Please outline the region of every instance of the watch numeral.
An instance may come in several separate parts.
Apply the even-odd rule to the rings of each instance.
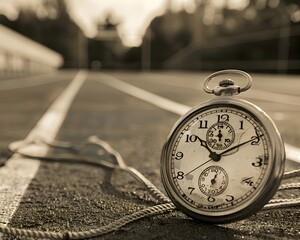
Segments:
[[[215,202],[215,198],[211,196],[210,195],[207,199],[207,201],[211,202]]]
[[[200,120],[200,124],[199,129],[204,129],[208,128],[208,121],[206,120]]]
[[[259,145],[260,141],[260,137],[263,135],[260,136],[257,130],[255,128],[256,136],[253,136],[250,138],[254,140],[251,142],[251,145]]]
[[[190,134],[186,135],[186,141],[184,142],[196,142],[198,138],[198,136],[194,135],[195,134],[189,135]]]
[[[223,121],[224,121],[228,122],[229,120],[229,115],[227,114],[223,114],[221,115],[217,115],[218,119],[218,122]]]
[[[239,129],[243,130],[244,128],[243,129],[244,125],[243,120],[241,120],[240,123],[240,128]]]
[[[195,189],[194,187],[188,187],[188,190],[190,190],[190,196],[192,193]]]
[[[181,152],[177,152],[175,156],[176,161],[177,160],[181,160],[183,158],[184,154]]]
[[[225,200],[228,202],[232,202],[234,200],[234,196],[230,195],[226,195],[227,197]]]
[[[254,183],[253,178],[254,177],[246,177],[242,179],[241,184],[246,184],[252,187]],[[253,166],[253,163],[252,164]]]
[[[260,157],[258,157],[256,162],[252,163],[252,166],[257,167],[261,167],[263,164],[263,159]]]
[[[176,178],[179,180],[182,180],[184,177],[184,172],[180,171],[178,171],[177,174]]]
[[[254,140],[251,142],[251,145],[259,145],[260,139],[261,138],[257,137],[254,136],[250,138]]]

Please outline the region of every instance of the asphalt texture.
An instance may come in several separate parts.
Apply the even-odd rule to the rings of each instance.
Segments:
[[[69,163],[42,163],[37,174],[29,186],[18,208],[9,224],[12,227],[50,231],[70,231],[85,230],[110,223],[126,215],[156,204],[144,187],[126,173],[119,170],[115,171],[109,169]],[[96,81],[106,77],[98,72],[89,72],[88,77],[72,105],[70,110],[56,139],[78,144],[93,134],[106,141],[120,152],[127,165],[137,169],[164,192],[160,177],[160,154],[167,135],[179,116],[142,101]],[[299,223],[300,215],[300,207],[261,211],[244,220],[229,224],[218,225],[204,224],[196,221],[177,211],[138,220],[111,233],[92,239],[300,239]],[[50,76],[39,76],[41,82],[45,78],[61,79],[60,81],[39,86],[0,92],[1,132],[1,147],[2,151],[12,141],[23,139],[51,103],[75,75],[76,71],[63,71]],[[109,75],[159,95],[190,106],[193,106],[211,97],[198,88],[207,74],[163,72],[150,73],[108,72]],[[275,121],[286,142],[295,146],[300,146],[300,124],[298,120],[300,113],[299,106],[276,103],[269,101],[250,99],[256,104],[262,107]],[[299,91],[300,80],[295,77],[289,77],[284,83],[282,76],[255,75],[257,82],[252,88],[300,97]],[[299,190],[277,193],[277,196],[291,198],[300,196]],[[300,164],[287,162],[286,170],[298,169]],[[94,148],[86,148],[86,154],[96,159]],[[6,236],[5,239],[19,239]],[[103,159],[111,156],[103,155]]]

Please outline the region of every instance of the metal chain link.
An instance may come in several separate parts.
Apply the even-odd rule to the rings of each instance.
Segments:
[[[69,238],[72,239],[83,239],[89,237],[94,237],[103,235],[119,228],[129,223],[142,218],[147,217],[158,214],[161,214],[170,211],[174,210],[177,208],[171,203],[167,203],[159,205],[158,205],[144,209],[134,213],[121,218],[105,226],[85,231],[69,232]]]
[[[282,179],[285,180],[285,179],[289,179],[293,178],[300,177],[300,169],[296,169],[298,170],[294,170],[289,172],[285,172]]]
[[[278,191],[285,190],[299,189],[300,187],[300,183],[290,183],[286,184],[282,184],[278,189]]]
[[[160,214],[171,211],[177,208],[171,203],[166,203],[146,208],[121,218],[111,223],[101,227],[84,231],[78,231],[56,232],[51,232],[32,230],[21,229],[9,227],[0,227],[0,232],[10,235],[17,236],[22,236],[22,238],[50,239],[60,240],[61,239],[85,239],[103,235],[110,232],[115,230],[127,224],[142,218],[148,217],[153,215]]]
[[[294,199],[274,199],[270,200],[268,204],[265,205],[262,209],[262,210],[266,210],[282,208],[292,207],[299,206],[300,204],[300,198],[296,198]]]
[[[176,210],[176,207],[172,204],[170,199],[164,194],[150,181],[141,173],[135,169],[126,165],[121,155],[106,142],[92,135],[85,144],[79,145],[79,149],[86,144],[95,144],[102,147],[104,149],[110,154],[115,157],[116,162],[112,163],[101,160],[97,163],[90,161],[89,159],[81,160],[77,157],[66,157],[62,159],[66,161],[74,160],[79,163],[86,164],[92,164],[98,166],[106,167],[114,169],[120,169],[130,174],[147,188],[152,196],[163,203],[155,206],[146,208],[129,215],[123,217],[104,226],[97,228],[83,231],[52,232],[21,229],[3,226],[0,226],[0,232],[10,235],[19,236],[23,238],[48,239],[84,239],[99,236],[108,233],[136,220],[154,215]],[[268,204],[266,204],[262,210],[267,210],[271,209],[296,206],[300,206],[300,198],[293,199],[271,199]],[[62,160],[57,156],[41,157],[23,153],[18,148],[14,148],[12,143],[9,148],[13,153],[17,153],[29,158],[44,160]],[[56,141],[49,146],[67,149],[78,153],[78,147],[73,146],[65,142],[58,142]],[[280,191],[284,190],[299,189],[300,185],[299,183],[290,183],[281,185],[278,190]],[[293,171],[284,173],[283,179],[288,179],[298,177],[300,177],[300,169]],[[23,143],[21,147],[22,147],[32,143]],[[42,141],[37,141],[40,143],[48,144]]]

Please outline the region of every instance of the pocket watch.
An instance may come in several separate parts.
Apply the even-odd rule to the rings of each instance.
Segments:
[[[171,131],[163,148],[161,158],[161,172],[163,184],[168,195],[176,207],[184,213],[193,218],[208,223],[225,223],[240,220],[260,210],[272,197],[278,188],[284,171],[285,153],[283,141],[273,121],[263,110],[251,103],[233,96],[250,89],[252,82],[252,78],[248,73],[238,70],[224,70],[213,73],[204,80],[204,91],[218,96],[195,107],[179,119]],[[245,86],[239,87],[230,79],[221,80],[218,86],[212,89],[209,86],[210,81],[218,76],[227,74],[241,75],[246,81]]]

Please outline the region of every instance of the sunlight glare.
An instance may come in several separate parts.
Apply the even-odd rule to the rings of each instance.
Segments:
[[[88,0],[84,1],[72,0],[67,0],[72,17],[85,33],[89,37],[91,38],[96,35],[98,30],[97,25],[103,23],[108,15],[112,17],[118,24],[117,29],[125,46],[136,46],[141,44],[141,37],[144,33],[151,20],[155,17],[162,14],[165,10],[166,6],[166,0],[162,1],[163,0],[129,0],[125,1],[121,0],[112,0],[108,1],[104,0]]]

